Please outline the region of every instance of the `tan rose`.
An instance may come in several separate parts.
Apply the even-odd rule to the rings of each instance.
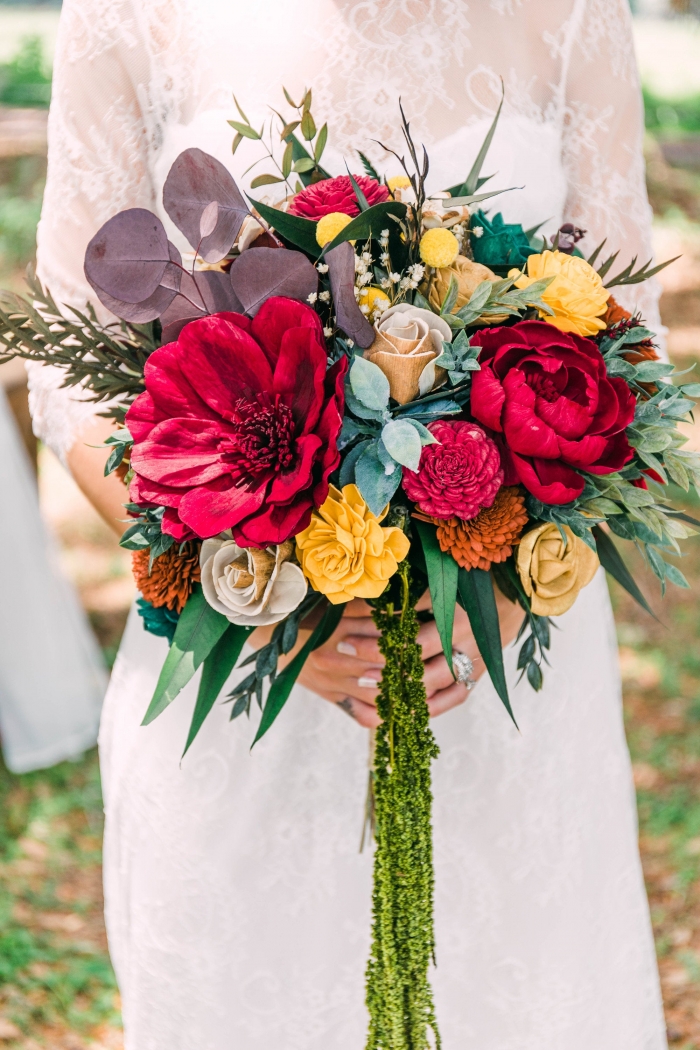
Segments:
[[[567,539],[565,545],[558,525],[546,523],[522,535],[517,555],[517,567],[523,587],[530,600],[533,613],[543,616],[561,615],[573,605],[581,589],[591,582],[599,566],[598,556],[566,526],[562,527]]]
[[[239,547],[231,537],[230,531],[203,542],[200,554],[201,578],[203,592],[208,603],[236,625],[261,626],[277,623],[295,609],[306,595],[307,587],[301,568],[291,561],[295,549],[293,541],[263,549]]]
[[[497,281],[497,276],[488,267],[458,255],[452,266],[437,270],[434,277],[429,296],[430,305],[439,311],[448,291],[452,276],[456,277],[458,288],[458,296],[452,312],[456,312],[468,302],[478,285],[486,280]],[[494,318],[490,318],[488,323],[493,323]]]
[[[364,357],[376,364],[389,379],[391,397],[402,405],[428,392],[445,379],[445,370],[435,367],[434,362],[442,352],[443,341],[451,341],[452,334],[448,323],[431,311],[403,303],[387,309],[375,324],[375,340],[364,353]]]

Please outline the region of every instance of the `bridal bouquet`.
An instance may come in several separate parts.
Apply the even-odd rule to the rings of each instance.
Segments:
[[[195,148],[179,155],[165,182],[162,207],[193,249],[186,259],[170,240],[160,219],[142,208],[119,212],[88,244],[84,273],[102,304],[121,321],[102,325],[93,310],[61,309],[32,276],[30,301],[5,295],[0,318],[1,359],[17,355],[59,366],[121,425],[111,438],[106,473],[118,469],[129,485],[129,523],[121,543],[132,552],[145,627],[171,643],[145,722],[155,720],[201,667],[200,684],[185,750],[190,746],[256,627],[271,629],[242,665],[250,668],[228,695],[233,719],[259,704],[258,742],[279,715],[309,654],[330,638],[351,598],[370,602],[386,662],[379,691],[372,792],[376,839],[372,950],[367,970],[368,1049],[417,1050],[440,1043],[427,971],[434,954],[430,768],[437,753],[428,718],[415,604],[427,589],[449,667],[469,687],[471,663],[451,645],[456,605],[464,608],[493,685],[511,718],[494,587],[523,610],[518,666],[535,690],[541,687],[552,618],[567,611],[601,564],[646,608],[646,602],[611,536],[634,541],[661,582],[688,586],[671,557],[696,523],[672,505],[667,484],[700,484],[700,461],[678,429],[700,395],[700,384],[672,382],[673,367],[658,360],[651,330],[615,302],[611,289],[643,281],[661,268],[631,264],[613,276],[616,255],[580,254],[583,231],[564,225],[551,242],[479,207],[491,196],[480,173],[499,116],[463,183],[427,196],[428,156],[417,150],[402,112],[406,157],[385,150],[398,174],[381,174],[361,152],[363,174],[329,174],[322,165],[328,127],[316,128],[308,91],[289,119],[257,131],[239,108],[234,146],[256,141],[275,171],[254,177],[251,189],[272,192],[273,199],[245,198],[222,163]]]

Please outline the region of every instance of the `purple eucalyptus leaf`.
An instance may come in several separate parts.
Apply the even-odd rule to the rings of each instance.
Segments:
[[[355,279],[355,256],[353,246],[347,240],[325,254],[325,261],[329,268],[329,278],[338,327],[361,348],[366,349],[373,343],[376,332],[362,312],[355,297],[354,285]]]
[[[92,286],[101,289],[116,300],[134,304],[142,303],[157,291],[169,261],[168,240],[163,224],[155,215],[144,209],[137,208],[120,212],[102,226],[87,247],[84,266],[85,274]]]
[[[233,244],[249,208],[229,172],[217,159],[196,148],[186,150],[177,157],[170,170],[163,189],[163,203],[167,213],[195,250],[199,247],[199,253],[206,262],[216,262],[225,257]],[[201,225],[204,213],[214,202],[218,206],[215,226],[209,234],[203,236]]]
[[[217,224],[219,211],[218,201],[214,200],[207,205],[202,213],[200,220],[200,237],[204,239],[211,235],[215,229]]]
[[[91,280],[86,267],[86,277],[103,305],[119,318],[137,324],[145,324],[161,316],[169,307],[173,300],[177,297],[182,275],[180,252],[171,242],[167,242],[171,261],[165,267],[163,281],[150,296],[140,303],[130,303],[115,298]]]
[[[207,315],[220,312],[232,312],[243,313],[243,307],[233,291],[228,273],[217,271],[195,271],[194,278],[188,273],[183,273],[180,294],[174,298],[161,318],[163,329],[163,340],[167,342],[174,341],[187,323]]]
[[[248,315],[255,316],[263,302],[273,296],[284,296],[305,302],[311,294],[316,292],[318,287],[318,274],[312,263],[300,252],[279,248],[260,247],[244,251],[231,267],[231,281],[233,289]]]

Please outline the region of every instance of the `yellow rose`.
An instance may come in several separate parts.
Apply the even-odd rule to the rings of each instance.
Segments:
[[[371,513],[355,485],[346,485],[341,491],[330,485],[329,495],[322,507],[313,513],[310,526],[296,537],[297,555],[304,573],[316,590],[326,595],[332,604],[340,604],[355,598],[376,598],[385,590],[388,580],[397,571],[398,563],[406,557],[410,546],[409,541],[401,529],[394,527],[383,528],[380,524],[389,508],[377,517]]]
[[[535,281],[549,277],[555,278],[542,295],[542,299],[554,312],[553,316],[540,312],[540,317],[560,330],[584,336],[592,336],[606,327],[601,315],[605,313],[610,293],[603,285],[600,275],[582,258],[557,251],[546,250],[541,254],[529,255],[527,262],[527,276],[523,275],[515,284],[518,289],[526,288]],[[514,277],[519,271],[511,270],[509,276]]]
[[[458,286],[458,297],[452,310],[453,314],[467,303],[478,285],[487,280],[495,281],[498,279],[494,272],[484,265],[470,260],[459,254],[451,266],[442,268],[437,270],[430,288],[429,300],[432,307],[439,312],[449,288],[452,275],[456,278]],[[500,318],[501,322],[506,315]]]
[[[517,567],[523,587],[530,600],[533,613],[543,616],[561,615],[573,605],[581,589],[591,581],[599,566],[598,556],[581,539],[574,535],[568,526],[562,527],[567,540],[565,545],[557,524],[545,523],[524,534],[521,539],[517,555]]]

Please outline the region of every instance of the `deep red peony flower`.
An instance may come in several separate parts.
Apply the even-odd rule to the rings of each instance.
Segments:
[[[132,500],[166,506],[163,530],[179,539],[193,533],[205,539],[230,528],[239,545],[260,547],[283,542],[308,526],[312,510],[326,501],[329,474],[339,465],[337,442],[342,423],[345,358],[326,371],[327,357],[320,319],[310,307],[290,299],[275,297],[266,300],[254,320],[235,313],[221,313],[188,323],[177,340],[153,352],[145,366],[146,392],[138,397],[127,413],[127,424],[135,441],[130,462],[136,474],[131,491]]]
[[[473,519],[483,508],[492,506],[504,477],[497,445],[478,425],[465,421],[436,421],[427,427],[439,443],[423,446],[418,471],[403,470],[403,486],[409,498],[416,503],[420,511],[432,517],[443,519],[455,517],[465,520]]]
[[[355,217],[361,212],[349,176],[345,175],[319,181],[307,187],[295,196],[289,208],[290,214],[304,217],[316,222],[328,213],[339,212]],[[355,179],[370,206],[389,200],[388,188],[371,177],[355,175]]]
[[[472,374],[471,413],[480,423],[503,436],[500,443],[511,462],[505,464],[535,497],[548,504],[563,504],[573,500],[583,491],[584,479],[578,470],[602,475],[618,470],[634,456],[624,431],[634,417],[636,399],[622,377],[608,377],[602,355],[594,341],[560,331],[543,321],[522,321],[513,326],[480,331],[470,341],[483,347],[479,359],[481,370]]]

